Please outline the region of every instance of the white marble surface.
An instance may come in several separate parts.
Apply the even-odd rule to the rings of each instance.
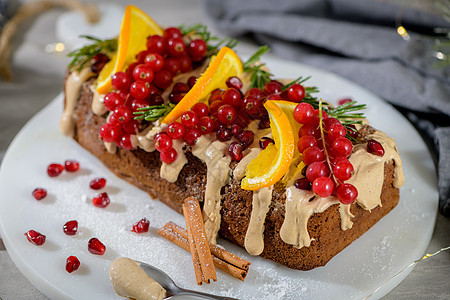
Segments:
[[[47,53],[43,50],[47,44],[57,42],[55,26],[56,21],[64,10],[55,9],[40,16],[20,27],[19,34],[13,43],[14,51],[12,62],[14,81],[10,82],[0,81],[0,161],[9,144],[20,129],[32,116],[54,98],[61,90],[63,76],[68,60],[64,55]],[[448,282],[450,274],[450,252],[448,251],[439,255],[419,263],[407,278],[397,287],[387,295],[384,299],[450,299],[450,286]],[[216,32],[201,8],[201,0],[152,0],[150,1],[129,1],[152,15],[156,21],[162,24],[186,23],[190,24],[200,22],[206,23],[215,34],[221,34]],[[48,299],[27,281],[14,265],[4,248],[0,238],[0,299]],[[450,245],[450,220],[438,215],[435,231],[426,253],[431,253],[439,249]],[[247,43],[240,43],[241,53],[248,53],[255,46]],[[115,3],[124,6],[124,2],[116,0]]]

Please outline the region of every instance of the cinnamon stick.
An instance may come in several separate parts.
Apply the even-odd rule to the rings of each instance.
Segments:
[[[187,197],[182,206],[186,224],[189,244],[196,274],[197,282],[200,286],[202,282],[208,283],[212,280],[217,281],[217,278],[212,257],[212,256],[206,236],[202,215],[199,203],[197,199],[193,197]],[[202,277],[201,279],[198,274],[199,272],[197,265],[199,260]]]
[[[238,268],[248,271],[250,263],[244,259],[241,258],[209,242],[209,245],[212,255]],[[168,222],[163,226],[171,229],[182,237],[187,239],[187,233],[185,229],[178,225],[172,222]]]
[[[169,228],[168,223],[163,227],[158,230],[158,234],[163,237],[172,242],[178,246],[186,250],[186,251],[190,251],[188,240],[178,232],[174,230],[171,226]],[[247,277],[248,270],[239,268],[233,265],[214,256],[213,257],[213,262],[216,267],[226,273],[244,282],[246,275]],[[171,223],[182,229],[183,232],[187,235],[186,231],[184,229],[173,223]]]

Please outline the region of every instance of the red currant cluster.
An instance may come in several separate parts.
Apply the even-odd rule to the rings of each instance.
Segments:
[[[180,30],[174,27],[170,27],[164,30],[163,36],[154,35],[147,38],[146,49],[137,54],[136,61],[130,64],[125,72],[116,72],[110,80],[115,91],[105,94],[104,101],[105,106],[111,113],[107,123],[100,128],[100,135],[105,142],[114,143],[125,149],[134,149],[130,137],[140,130],[140,121],[134,120],[133,115],[138,109],[154,105],[160,105],[164,103],[161,93],[172,84],[173,79],[177,74],[191,71],[193,67],[204,59],[207,51],[207,43],[201,39],[185,40]],[[186,90],[183,83],[173,85],[174,89],[169,98],[174,103],[178,103],[187,91],[195,82],[195,77],[189,81],[192,85]]]
[[[348,158],[352,152],[353,146],[351,141],[346,137],[347,131],[345,127],[336,119],[328,116],[325,111],[321,111],[321,118],[319,110],[315,110],[311,104],[302,102],[297,105],[293,114],[295,120],[302,125],[299,131],[299,140],[297,146],[307,167],[304,174],[306,177],[296,181],[295,186],[300,189],[311,190],[321,197],[327,197],[333,194],[337,196],[340,202],[344,204],[350,204],[356,199],[358,192],[356,188],[351,184],[344,182],[351,178],[354,169]]]

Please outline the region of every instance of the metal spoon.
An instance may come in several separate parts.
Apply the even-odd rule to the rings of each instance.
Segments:
[[[174,296],[179,295],[188,295],[200,297],[206,299],[231,300],[239,300],[234,298],[218,296],[210,294],[185,289],[178,287],[170,277],[165,273],[159,269],[155,267],[139,261],[139,267],[150,277],[160,284],[166,291],[167,297],[164,299],[170,299]]]

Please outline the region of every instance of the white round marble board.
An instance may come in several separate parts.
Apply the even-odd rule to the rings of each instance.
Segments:
[[[230,251],[251,261],[252,265],[244,283],[218,271],[218,282],[208,285],[196,286],[190,254],[157,235],[157,229],[170,220],[184,226],[183,217],[143,192],[114,175],[93,156],[72,140],[59,132],[58,125],[63,103],[61,94],[26,124],[11,144],[3,160],[0,173],[0,233],[10,256],[22,273],[41,291],[52,299],[118,299],[109,282],[108,270],[110,262],[121,255],[157,266],[171,276],[181,287],[244,299],[327,299],[360,299],[369,295],[379,286],[389,280],[372,298],[382,297],[397,285],[412,270],[409,269],[393,279],[387,280],[415,260],[422,256],[431,238],[437,212],[438,198],[435,168],[426,146],[419,135],[409,122],[393,108],[363,88],[336,75],[301,64],[268,57],[266,63],[277,77],[288,78],[312,75],[308,84],[318,86],[322,98],[333,103],[343,97],[351,97],[361,103],[367,103],[366,116],[372,125],[395,138],[403,161],[406,184],[401,188],[399,205],[361,237],[337,255],[325,266],[309,271],[293,270],[273,262],[249,255],[242,249],[223,240],[218,241]],[[107,190],[112,202],[106,209],[93,207],[91,200],[97,193],[89,188],[89,180],[101,176],[107,178]],[[67,159],[77,159],[82,167],[77,173],[65,173],[55,178],[47,177],[46,168],[50,162],[62,162]],[[94,256],[87,251],[87,241],[92,237],[98,237],[108,247],[104,256]],[[47,235],[47,242],[39,248],[28,242],[23,234],[31,228]],[[150,232],[139,235],[130,231],[131,225],[145,216],[152,222]],[[62,230],[63,223],[73,219],[78,220],[80,228],[78,235],[66,236]],[[65,259],[74,254],[82,261],[80,269],[70,274],[65,271]],[[35,187],[46,187],[50,195],[37,202],[30,194]]]

